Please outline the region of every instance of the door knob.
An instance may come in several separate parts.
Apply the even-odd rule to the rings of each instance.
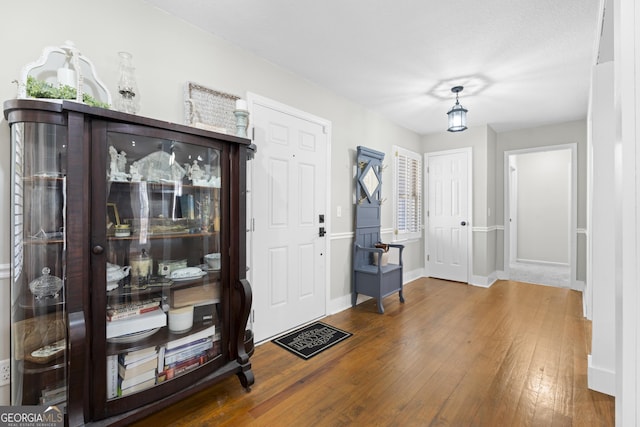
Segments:
[[[325,228],[326,227],[319,227],[319,236],[321,237],[325,236],[326,233]]]
[[[466,221],[462,221],[460,225],[462,226],[466,226],[467,225]]]
[[[103,253],[104,251],[104,247],[100,245],[97,245],[92,248],[93,255],[94,254],[98,255]]]

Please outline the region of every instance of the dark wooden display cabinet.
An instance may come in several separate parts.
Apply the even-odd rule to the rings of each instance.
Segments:
[[[245,209],[246,169],[250,140],[88,106],[79,103],[22,99],[5,101],[4,114],[11,127],[12,159],[12,293],[11,405],[54,405],[63,413],[67,425],[125,425],[235,374],[248,390],[254,380],[249,358],[253,351],[252,331],[247,328],[252,292],[246,278]]]

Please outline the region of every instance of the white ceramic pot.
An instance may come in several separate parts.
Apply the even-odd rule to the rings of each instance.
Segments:
[[[207,264],[210,270],[220,270],[221,266],[221,254],[219,253],[211,253],[204,256],[205,261]]]
[[[131,266],[126,266],[122,267],[115,264],[107,263],[106,274],[106,279],[108,283],[113,282],[117,282],[125,277],[129,275],[130,270]]]

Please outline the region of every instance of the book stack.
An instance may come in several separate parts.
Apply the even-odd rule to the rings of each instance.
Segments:
[[[106,337],[107,339],[140,332],[152,329],[166,326],[167,322],[167,317],[160,307],[160,299],[141,301],[107,306],[107,314]]]
[[[141,314],[159,309],[160,307],[161,298],[155,298],[151,299],[122,303],[108,304],[106,308],[107,317],[107,321],[113,321],[136,316]]]
[[[220,300],[220,282],[213,282],[200,285],[187,287],[183,288],[171,289],[171,304],[172,308],[178,308],[190,305],[196,306],[201,305],[218,303]]]
[[[39,400],[40,405],[45,406],[57,406],[60,411],[65,412],[67,396],[67,386],[63,384],[59,384],[51,388],[46,388],[41,391],[41,396]]]
[[[107,373],[109,377],[107,387],[107,397],[110,398],[128,395],[148,388],[156,384],[156,371],[158,364],[158,351],[156,347],[151,347],[108,357],[116,359],[108,360]]]
[[[212,326],[193,334],[169,342],[160,348],[158,359],[158,382],[166,381],[195,369],[212,359],[220,352],[220,334],[215,334],[215,325]]]

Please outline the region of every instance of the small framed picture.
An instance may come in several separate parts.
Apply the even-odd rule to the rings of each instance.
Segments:
[[[119,213],[117,207],[115,203],[107,203],[106,229],[107,236],[115,236],[121,226],[121,223]]]
[[[115,225],[121,225],[120,218],[117,207],[115,203],[107,203],[107,229],[109,229]]]

